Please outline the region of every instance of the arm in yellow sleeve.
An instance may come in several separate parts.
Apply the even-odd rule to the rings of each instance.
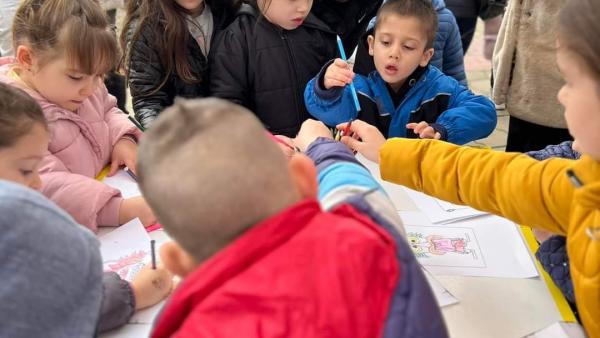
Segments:
[[[574,188],[564,172],[573,165],[574,161],[562,159],[553,159],[540,162],[520,153],[510,153],[456,146],[448,143],[432,140],[397,139],[389,139],[380,150],[380,171],[383,179],[423,192],[429,195],[455,203],[469,205],[477,209],[499,215],[510,219],[519,224],[525,224],[561,234],[567,233],[569,212],[574,192]]]

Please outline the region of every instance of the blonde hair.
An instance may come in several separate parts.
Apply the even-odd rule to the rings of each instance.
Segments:
[[[287,169],[287,160],[277,145],[267,135],[264,128],[253,113],[242,107],[220,99],[211,98],[190,100],[178,99],[173,106],[165,110],[146,133],[140,144],[138,159],[138,178],[143,194],[167,232],[188,252],[199,262],[204,260],[224,247],[249,228],[296,202],[299,198]]]
[[[98,3],[93,0],[23,0],[14,17],[13,24],[13,41],[15,48],[20,45],[28,45],[40,60],[41,65],[59,57],[66,57],[67,63],[75,69],[86,74],[105,74],[116,66],[119,59],[118,45],[109,27],[106,16]]]

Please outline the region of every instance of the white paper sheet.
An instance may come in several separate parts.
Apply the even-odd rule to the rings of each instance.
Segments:
[[[151,261],[150,238],[138,218],[133,220],[117,228],[111,232],[99,238],[101,244],[100,248],[103,260],[104,271],[113,271],[119,274],[125,280],[131,281],[134,277],[144,265]]]
[[[433,292],[439,307],[445,307],[460,302],[430,273],[427,269],[423,268],[423,271],[428,282]]]
[[[525,244],[520,232],[515,224],[505,219],[495,216],[486,216],[447,225],[427,225],[423,226],[405,225],[408,241],[420,263],[435,275],[451,275],[526,278],[538,276],[532,257]]]
[[[443,224],[464,220],[475,217],[486,215],[486,213],[466,206],[461,206],[457,205],[431,197],[427,195],[405,187],[401,187],[404,191],[413,201],[418,208],[425,213],[432,223]]]
[[[526,336],[526,338],[585,338],[586,336],[582,327],[582,326],[577,323],[557,322],[543,329],[532,334]]]
[[[102,180],[105,184],[121,191],[122,196],[125,198],[129,198],[138,196],[142,196],[137,183],[137,182],[123,170],[121,168],[115,175],[111,177],[107,176]]]

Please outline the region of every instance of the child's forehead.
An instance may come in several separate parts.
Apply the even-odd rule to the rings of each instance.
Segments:
[[[427,28],[425,24],[420,21],[418,17],[393,13],[384,13],[379,19],[379,21],[375,31],[375,35],[382,34],[398,36],[410,37],[414,39],[423,40],[427,40]]]

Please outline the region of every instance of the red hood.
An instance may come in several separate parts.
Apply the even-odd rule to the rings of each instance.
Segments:
[[[377,226],[349,206],[342,206],[332,213],[323,213],[315,200],[306,200],[255,226],[188,276],[174,293],[158,320],[152,337],[306,337],[372,337],[381,336],[391,296],[399,275],[393,240]]]

